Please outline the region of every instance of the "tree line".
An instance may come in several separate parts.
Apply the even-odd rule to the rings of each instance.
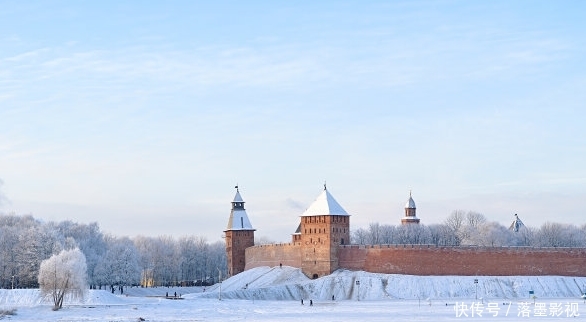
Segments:
[[[429,244],[439,246],[479,246],[490,247],[513,246],[548,247],[586,247],[586,223],[579,227],[575,225],[547,222],[536,228],[522,224],[517,231],[494,221],[490,221],[481,213],[471,211],[455,210],[442,223],[429,225],[417,224],[412,224],[395,226],[372,223],[366,228],[360,228],[351,232],[351,243],[360,245],[383,244]]]
[[[63,251],[79,249],[86,258],[87,282],[90,288],[108,287],[122,291],[125,286],[139,285],[148,286],[205,285],[217,282],[220,269],[222,276],[228,276],[224,241],[210,243],[202,236],[163,236],[153,237],[139,236],[134,238],[114,236],[101,232],[97,223],[83,224],[70,221],[54,222],[43,222],[30,215],[21,216],[0,214],[0,288],[39,288],[38,278],[41,262]],[[586,224],[580,226],[548,222],[537,228],[522,225],[518,231],[489,220],[478,212],[456,210],[441,223],[432,225],[412,224],[395,226],[372,223],[366,228],[351,230],[351,244],[430,244],[438,246],[464,246],[471,245],[493,247],[510,246],[557,247],[586,247]],[[267,243],[263,238],[257,238],[256,244]]]
[[[153,237],[139,236],[134,238],[114,236],[101,232],[97,223],[83,224],[70,221],[54,222],[43,222],[30,215],[14,215],[0,214],[0,288],[39,288],[38,279],[41,262],[64,250],[79,249],[86,258],[87,272],[87,282],[90,288],[104,288],[108,287],[122,291],[125,286],[141,285],[148,286],[203,285],[215,283],[218,278],[218,268],[226,276],[227,268],[224,242],[220,241],[211,243],[201,236],[163,236]]]

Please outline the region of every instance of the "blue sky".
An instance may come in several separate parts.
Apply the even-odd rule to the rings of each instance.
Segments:
[[[536,227],[547,221],[584,223],[586,203],[586,70],[585,3],[581,1],[401,1],[310,2],[82,1],[2,1],[0,16],[0,144],[0,211],[31,215],[44,220],[98,221],[102,230],[118,235],[204,235],[211,241],[219,240],[228,220],[234,185],[238,183],[257,234],[278,241],[288,241],[304,209],[318,196],[325,180],[331,193],[352,216],[352,228],[364,227],[371,222],[398,225],[411,188],[423,224],[440,223],[455,209],[478,211],[507,226],[517,212],[527,225]]]

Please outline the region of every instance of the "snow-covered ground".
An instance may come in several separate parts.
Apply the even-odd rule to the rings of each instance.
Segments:
[[[15,310],[15,315],[4,316],[4,320],[13,321],[138,321],[142,318],[147,321],[363,321],[396,321],[429,320],[452,321],[466,319],[494,319],[506,321],[516,320],[521,317],[543,321],[567,319],[586,319],[586,303],[580,298],[581,290],[586,284],[586,278],[550,276],[530,277],[503,277],[417,276],[377,274],[363,272],[341,271],[316,280],[309,280],[298,269],[289,267],[277,268],[261,267],[244,272],[225,281],[220,285],[204,288],[127,288],[122,296],[99,290],[90,291],[83,301],[66,301],[63,310],[51,311],[51,304],[42,299],[38,290],[0,290],[0,312]],[[182,295],[181,300],[164,299],[165,294],[172,295],[176,292]],[[529,291],[534,291],[536,299],[529,299]],[[309,305],[310,299],[314,305]]]

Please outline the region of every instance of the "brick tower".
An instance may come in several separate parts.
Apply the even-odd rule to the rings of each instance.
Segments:
[[[310,206],[301,216],[301,223],[299,229],[299,238],[302,249],[301,253],[302,259],[301,267],[304,274],[311,278],[316,278],[330,274],[338,268],[338,245],[350,244],[349,221],[350,217],[348,214],[331,195],[324,184],[324,190]]]
[[[401,220],[402,225],[409,224],[418,224],[420,223],[420,219],[416,217],[416,206],[411,194],[411,190],[410,192],[410,196],[405,206],[405,215]]]
[[[251,224],[244,207],[244,202],[240,194],[237,185],[236,187],[237,191],[233,201],[232,202],[232,207],[227,228],[224,232],[225,236],[227,259],[228,273],[230,277],[244,271],[245,265],[245,249],[254,245],[254,229]]]

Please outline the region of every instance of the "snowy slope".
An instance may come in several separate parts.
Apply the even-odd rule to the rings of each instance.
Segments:
[[[300,269],[289,267],[259,267],[234,276],[223,282],[221,294],[222,298],[238,299],[287,300],[311,299],[326,300],[333,298],[343,300],[428,299],[472,298],[499,299],[508,299],[527,298],[531,289],[538,298],[558,298],[562,297],[577,298],[581,295],[581,291],[586,285],[586,277],[534,276],[421,276],[370,273],[359,271],[339,270],[330,275],[312,281],[301,273]],[[191,296],[211,298],[219,296],[219,284],[203,293]],[[478,279],[478,284],[474,285],[474,279]]]

